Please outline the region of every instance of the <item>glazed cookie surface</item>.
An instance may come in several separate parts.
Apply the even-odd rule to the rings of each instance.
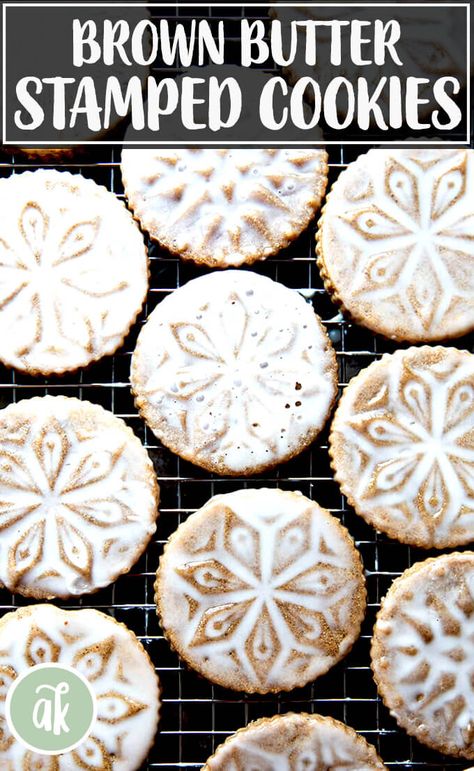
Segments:
[[[334,351],[319,318],[299,294],[267,278],[247,272],[228,271],[213,273],[191,281],[164,299],[152,313],[140,334],[132,360],[131,383],[139,412],[159,439],[175,453],[198,465],[221,474],[252,474],[292,458],[312,442],[324,425],[336,395],[337,369]]]
[[[122,343],[141,308],[147,291],[148,279],[147,255],[143,239],[130,214],[114,194],[81,175],[49,170],[40,170],[15,175],[0,180],[0,202],[2,213],[0,229],[0,361],[9,366],[34,374],[58,374],[85,366],[107,354],[113,353]]]
[[[372,666],[377,685],[384,702],[399,725],[421,742],[440,752],[474,760],[474,693],[473,686],[474,594],[474,552],[448,554],[416,564],[394,582],[382,604],[374,630],[372,645]]]
[[[321,203],[327,184],[327,154],[324,150],[252,149],[181,149],[159,150],[129,149],[122,152],[122,173],[124,186],[129,205],[145,230],[164,247],[183,258],[214,267],[236,266],[268,257],[286,246],[306,228]]]
[[[2,732],[0,747],[0,767],[13,771],[79,771],[83,769],[100,769],[110,771],[136,771],[144,761],[153,742],[157,727],[160,706],[159,683],[152,662],[133,632],[107,615],[95,610],[64,611],[51,605],[32,605],[4,615],[0,621],[0,664],[1,678],[0,721]],[[96,698],[97,714],[88,737],[73,750],[58,756],[38,754],[29,750],[11,734],[5,719],[5,698],[9,688],[16,678],[33,665],[55,663],[73,668],[87,679]]]
[[[474,274],[471,267],[474,254],[474,150],[385,150],[373,149],[353,162],[341,174],[330,192],[319,225],[317,240],[318,262],[327,290],[352,319],[375,332],[397,340],[427,342],[461,336],[474,328]]]
[[[11,591],[39,599],[84,594],[108,585],[135,563],[155,531],[159,491],[152,464],[144,447],[123,421],[101,407],[75,398],[45,396],[20,401],[0,411],[0,581]]]
[[[299,493],[264,488],[243,490],[215,497],[187,519],[172,536],[160,561],[155,588],[155,598],[164,633],[172,646],[189,665],[211,681],[228,688],[249,692],[268,693],[302,686],[323,674],[347,654],[358,636],[365,611],[365,583],[360,556],[345,528],[328,512]]]
[[[356,512],[377,529],[402,542],[426,548],[444,548],[469,543],[474,537],[474,354],[453,348],[423,346],[388,354],[362,371],[349,383],[339,403],[331,428],[329,447],[335,477]]]
[[[334,719],[316,714],[288,714],[258,720],[239,730],[218,747],[214,755],[208,760],[202,771],[275,771],[298,771],[303,768],[312,771],[369,771],[386,768],[378,756],[374,747],[347,725]]]

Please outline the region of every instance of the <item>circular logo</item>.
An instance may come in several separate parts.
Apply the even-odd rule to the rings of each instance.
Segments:
[[[29,749],[39,753],[53,755],[70,751],[79,745],[88,735],[96,716],[96,700],[89,683],[83,676],[70,667],[58,664],[48,663],[35,666],[22,673],[13,683],[7,694],[5,709],[7,722],[13,736]]]

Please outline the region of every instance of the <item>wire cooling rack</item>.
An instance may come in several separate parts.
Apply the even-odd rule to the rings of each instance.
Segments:
[[[342,720],[363,734],[376,747],[389,769],[420,768],[459,770],[469,765],[428,750],[400,730],[378,697],[369,666],[370,637],[376,610],[394,578],[415,562],[432,555],[394,542],[370,528],[349,508],[332,476],[328,461],[327,430],[309,450],[271,473],[244,479],[230,479],[213,476],[176,457],[160,445],[136,414],[128,381],[131,354],[144,319],[167,294],[207,270],[177,260],[149,242],[151,279],[147,302],[138,321],[120,352],[78,373],[60,378],[34,378],[0,367],[0,408],[18,400],[48,393],[79,397],[99,404],[125,420],[145,444],[153,460],[161,488],[161,511],[156,538],[130,573],[99,593],[57,605],[65,608],[92,607],[112,615],[135,632],[151,656],[161,680],[163,701],[160,731],[143,771],[151,769],[197,769],[227,736],[256,718],[292,711],[316,712]],[[364,559],[368,589],[368,611],[360,638],[347,658],[315,683],[283,695],[259,696],[239,694],[211,685],[184,667],[164,640],[157,621],[153,599],[153,583],[159,556],[167,539],[182,521],[213,495],[251,486],[274,486],[301,491],[328,509],[347,526]],[[395,350],[396,345],[342,319],[325,292],[314,259],[314,225],[288,249],[252,269],[301,292],[324,321],[338,355],[340,388],[364,367],[384,353]],[[92,153],[81,162],[46,166],[84,174],[123,198],[118,152],[109,150]],[[330,151],[330,185],[344,167],[360,153],[355,149],[340,148]],[[0,177],[46,164],[26,162],[21,156],[4,156],[0,163]],[[29,603],[26,599],[0,589],[0,614]],[[461,348],[473,349],[474,335],[452,343]]]

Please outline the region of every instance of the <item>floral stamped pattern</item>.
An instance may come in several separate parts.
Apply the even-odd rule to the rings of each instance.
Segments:
[[[461,335],[474,328],[474,243],[474,152],[470,150],[372,150],[366,155],[362,156],[341,175],[330,193],[318,237],[318,249],[323,270],[338,297],[354,319],[390,337],[415,341],[432,340]]]
[[[182,257],[214,267],[228,267],[265,258],[286,246],[305,229],[319,206],[327,185],[327,155],[324,150],[272,149],[182,149],[145,151],[140,149],[125,149],[122,154],[122,174],[129,205],[146,230],[166,248]],[[253,80],[263,74],[255,71],[250,74]]]
[[[315,714],[294,714],[290,713],[255,721],[229,738],[206,763],[205,771],[248,771],[252,769],[262,771],[302,771],[306,769],[310,771],[368,771],[385,768],[374,748],[352,729],[336,720]]]
[[[423,347],[400,351],[373,364],[350,383],[340,403],[331,430],[330,447],[337,480],[357,512],[378,529],[401,541],[427,547],[448,547],[470,542],[474,536],[474,355],[456,349]]]
[[[274,465],[300,452],[322,428],[336,394],[336,365],[335,356],[326,334],[312,308],[295,292],[262,276],[229,270],[226,274],[216,273],[192,281],[169,296],[155,309],[141,333],[132,363],[132,385],[140,412],[162,442],[187,459],[219,473],[248,473]]]
[[[0,342],[0,357],[7,365],[33,372],[51,373],[75,369],[117,349],[141,307],[147,287],[147,260],[142,237],[125,208],[113,195],[90,180],[63,172],[38,170],[0,180],[0,200],[4,214],[0,231],[0,319],[4,333]]]
[[[379,689],[385,702],[402,727],[421,741],[444,753],[457,755],[474,760],[474,552],[464,552],[445,555],[419,563],[395,581],[383,603],[375,626],[372,650],[372,664]]]
[[[0,412],[0,535],[2,546],[0,554],[0,579],[11,591],[38,598],[81,594],[92,591],[111,582],[136,561],[156,528],[157,502],[158,491],[151,463],[144,448],[123,422],[97,405],[65,397],[44,397],[21,401]]]
[[[263,489],[246,490],[215,497],[181,526],[171,540],[160,563],[156,587],[156,599],[164,630],[171,643],[190,665],[210,679],[224,686],[249,692],[265,692],[290,689],[314,679],[325,672],[347,652],[358,635],[365,604],[364,581],[359,557],[347,533],[330,514],[299,494]]]
[[[49,605],[35,605],[18,610],[3,617],[0,629],[0,766],[11,771],[37,770],[44,771],[127,771],[138,768],[146,756],[153,740],[157,724],[159,705],[158,682],[153,665],[133,633],[106,615],[93,610],[65,611]],[[42,663],[58,663],[72,667],[89,680],[96,697],[97,715],[89,735],[77,748],[60,756],[39,755],[26,749],[10,732],[5,717],[5,700],[9,687],[16,677],[28,668]]]

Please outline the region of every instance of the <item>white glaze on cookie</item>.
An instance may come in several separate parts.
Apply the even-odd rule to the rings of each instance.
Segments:
[[[255,721],[228,738],[207,762],[202,771],[344,771],[370,771],[376,769],[385,769],[373,746],[368,743],[350,727],[329,717],[325,717],[315,714],[299,714],[289,713]]]
[[[141,443],[124,422],[99,406],[73,398],[45,396],[21,401],[0,411],[0,579],[10,591],[39,598],[85,594],[109,584],[120,574],[127,571],[143,551],[156,528],[158,489],[151,461]]]
[[[383,603],[375,626],[372,650],[372,666],[381,695],[399,724],[422,742],[442,752],[474,760],[474,552],[445,555],[416,564],[395,581]]]
[[[373,149],[353,163],[341,174],[328,197],[318,233],[318,251],[321,269],[329,290],[356,321],[395,339],[418,341],[427,341],[459,336],[474,328],[474,273],[472,266],[474,255],[474,150],[383,150]]]
[[[0,230],[0,360],[7,365],[32,373],[48,374],[74,370],[113,352],[119,347],[141,308],[147,289],[147,256],[142,236],[121,202],[110,192],[78,174],[48,170],[40,170],[16,175],[0,180],[0,203],[2,214]]]
[[[179,455],[217,473],[248,474],[276,464],[297,454],[314,439],[324,425],[336,394],[336,364],[333,349],[318,317],[298,293],[266,278],[249,272],[228,271],[224,273],[215,273],[193,280],[166,298],[154,310],[140,334],[132,362],[132,386],[140,413],[161,441]]]
[[[324,673],[347,653],[358,636],[365,608],[364,580],[360,558],[348,533],[333,516],[300,494],[273,489],[248,489],[214,497],[184,523],[172,537],[160,562],[155,595],[165,634],[186,662],[212,681],[233,689],[265,693],[301,686]]]
[[[158,680],[150,659],[133,633],[110,617],[95,610],[64,611],[51,605],[32,605],[5,615],[0,621],[0,729],[0,768],[12,771],[111,771],[134,771],[140,767],[152,744],[156,730],[160,705]],[[39,755],[28,750],[11,735],[5,717],[5,700],[7,691],[16,677],[33,665],[54,662],[72,667],[88,679],[97,700],[97,715],[89,736],[74,750],[59,756]]]
[[[378,529],[401,541],[429,548],[461,545],[474,540],[474,355],[453,348],[421,347],[386,355],[359,374],[347,387],[337,409],[331,429],[330,450],[337,480],[357,512]]]
[[[215,267],[235,266],[265,258],[286,246],[306,228],[321,202],[327,183],[327,153],[320,150],[271,149],[181,149],[159,150],[129,149],[122,152],[122,172],[125,191],[132,209],[144,228],[165,247],[183,257]]]

